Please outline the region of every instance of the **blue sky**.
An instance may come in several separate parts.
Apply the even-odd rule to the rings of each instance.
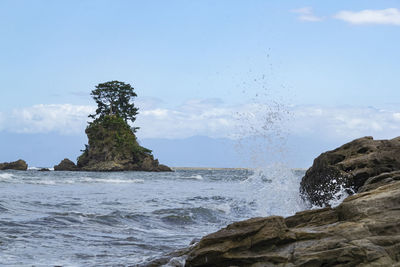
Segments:
[[[131,83],[138,93],[137,104],[142,109],[136,124],[142,128],[138,134],[141,139],[159,139],[178,140],[195,136],[229,139],[259,135],[261,131],[269,131],[267,135],[285,134],[293,137],[317,136],[320,141],[312,151],[321,151],[329,144],[337,144],[364,135],[372,135],[378,138],[389,138],[399,135],[400,113],[399,103],[400,65],[400,1],[93,1],[4,1],[0,1],[0,132],[17,135],[52,134],[62,136],[81,136],[86,123],[86,114],[92,110],[93,104],[89,94],[96,84],[111,80],[118,80]],[[24,157],[24,152],[17,155],[7,151],[0,154],[2,160],[11,160],[10,155]],[[277,114],[270,122],[276,126],[265,129],[265,118]],[[251,122],[253,130],[242,131]],[[171,160],[163,150],[164,161]],[[310,163],[315,153],[307,155]]]

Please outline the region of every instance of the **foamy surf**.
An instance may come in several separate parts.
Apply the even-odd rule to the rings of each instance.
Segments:
[[[8,181],[10,180],[15,176],[11,173],[0,173],[0,181]]]
[[[202,175],[197,174],[197,175],[188,176],[188,177],[184,176],[182,177],[178,177],[181,179],[189,179],[198,180],[202,180],[204,179]]]

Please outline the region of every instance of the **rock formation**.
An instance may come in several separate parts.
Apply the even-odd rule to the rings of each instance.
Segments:
[[[289,217],[272,216],[264,218],[256,218],[234,223],[219,231],[205,236],[195,245],[149,263],[144,266],[157,266],[168,263],[186,267],[204,266],[248,266],[252,267],[271,266],[400,266],[400,180],[399,159],[400,139],[374,141],[370,136],[352,141],[337,149],[321,154],[302,180],[302,187],[308,198],[316,204],[325,204],[337,189],[337,185],[351,186],[356,193],[348,197],[338,206],[299,212]],[[320,198],[311,190],[321,190],[325,194]]]
[[[371,137],[363,137],[348,143],[334,150],[323,153],[315,159],[312,167],[308,169],[301,183],[301,190],[312,203],[319,206],[326,205],[332,197],[341,187],[351,189],[348,193],[358,192],[359,188],[370,178],[382,173],[400,170],[400,136],[391,140],[375,140]]]
[[[78,168],[75,163],[70,160],[66,158],[59,163],[59,164],[54,166],[54,170],[57,171],[78,171]]]
[[[81,170],[86,171],[161,171],[172,171],[169,167],[159,164],[158,160],[153,157],[150,150],[139,145],[135,135],[129,125],[121,118],[117,116],[111,115],[96,120],[88,125],[86,132],[89,144],[84,151],[84,153],[78,159],[77,167]]]
[[[400,181],[396,181],[391,184],[381,186],[375,189],[348,197],[342,204],[335,208],[326,208],[301,212],[293,216],[286,218],[275,216],[263,218],[256,218],[232,224],[217,232],[206,236],[188,253],[185,266],[255,266],[395,266],[399,266],[400,256],[400,189]]]
[[[0,170],[6,170],[10,169],[15,170],[27,170],[28,166],[26,162],[23,160],[19,159],[19,160],[12,162],[10,162],[0,163]]]

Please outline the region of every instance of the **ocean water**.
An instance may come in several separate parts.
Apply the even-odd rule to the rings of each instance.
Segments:
[[[133,266],[144,263],[161,255],[189,245],[191,241],[221,228],[232,222],[258,216],[279,215],[288,216],[306,207],[299,195],[299,182],[304,172],[291,170],[283,166],[276,165],[271,167],[259,170],[237,169],[186,169],[168,173],[126,172],[105,173],[93,172],[40,172],[35,170],[21,171],[0,171],[0,266]]]

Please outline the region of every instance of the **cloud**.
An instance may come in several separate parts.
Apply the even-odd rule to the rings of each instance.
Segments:
[[[355,107],[351,106],[335,107],[311,106],[298,106],[292,108],[293,120],[290,126],[294,134],[306,136],[310,135],[322,137],[326,139],[333,140],[353,139],[364,136],[373,136],[382,139],[391,138],[400,135],[400,114],[399,109],[383,109],[372,107]]]
[[[304,8],[295,9],[291,10],[291,12],[299,14],[298,19],[302,21],[314,22],[318,22],[323,20],[323,17],[319,17],[314,15],[311,7],[302,7]]]
[[[91,106],[83,106],[67,104],[53,104],[47,105],[41,104],[25,108],[15,109],[8,113],[3,113],[2,118],[0,121],[0,129],[2,129],[10,132],[23,133],[38,133],[57,132],[63,134],[76,134],[85,129],[88,114],[93,113],[96,107]]]
[[[396,25],[400,25],[400,10],[396,8],[386,8],[388,9],[374,10],[364,10],[356,12],[343,10],[339,12],[333,16],[334,18],[348,22],[348,23],[361,25],[362,24],[379,24]]]
[[[153,104],[141,109],[134,126],[142,127],[138,132],[138,138],[160,138],[177,139],[200,135],[216,138],[222,138],[239,139],[253,136],[267,138],[281,137],[290,134],[298,136],[316,137],[328,140],[348,140],[369,135],[379,138],[390,138],[400,135],[400,105],[387,106],[384,108],[344,106],[331,107],[315,105],[292,106],[290,107],[273,102],[265,103],[247,103],[239,105],[227,105],[218,99],[192,99],[176,107],[165,107],[156,104],[157,100],[149,99]],[[72,135],[83,134],[88,120],[87,115],[94,112],[95,106],[88,106],[65,104],[54,104],[52,105],[37,105],[0,113],[0,130],[18,133],[44,133],[53,132]]]

